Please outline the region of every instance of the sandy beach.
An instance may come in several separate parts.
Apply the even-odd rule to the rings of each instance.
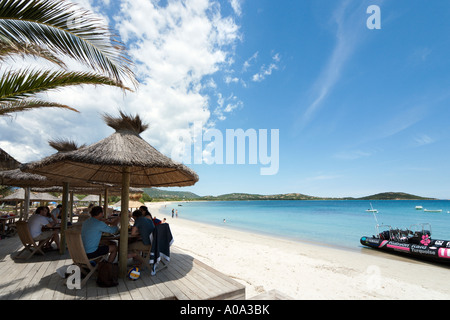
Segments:
[[[195,258],[228,275],[246,286],[246,297],[251,298],[265,291],[276,290],[294,299],[407,299],[421,300],[428,299],[450,299],[450,288],[447,280],[450,275],[450,267],[443,266],[399,256],[378,252],[369,248],[358,248],[354,250],[344,250],[320,244],[299,242],[231,229],[226,226],[218,227],[190,221],[182,218],[173,218],[158,211],[161,206],[172,206],[169,202],[146,203],[153,215],[160,219],[166,218],[171,228],[175,245]]]

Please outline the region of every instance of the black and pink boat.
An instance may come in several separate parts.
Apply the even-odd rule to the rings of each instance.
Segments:
[[[383,225],[377,225],[377,235],[373,235],[372,237],[365,236],[360,239],[361,244],[365,246],[389,252],[406,254],[414,257],[443,262],[450,262],[450,241],[431,239],[431,224],[422,224],[420,225],[414,225],[407,229],[393,229],[389,226]],[[380,232],[380,228],[384,228],[388,230]]]

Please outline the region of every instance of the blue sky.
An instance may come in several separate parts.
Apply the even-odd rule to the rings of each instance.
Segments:
[[[143,138],[167,155],[171,155],[181,136],[189,135],[195,122],[225,134],[227,129],[266,130],[276,129],[279,133],[279,168],[275,175],[261,175],[262,163],[247,164],[186,164],[199,174],[201,180],[194,186],[182,189],[203,195],[239,192],[267,194],[294,193],[331,197],[362,196],[388,191],[396,191],[446,199],[450,196],[449,133],[448,127],[450,94],[450,3],[445,0],[356,0],[350,1],[310,0],[172,0],[162,1],[138,0],[79,0],[80,5],[94,11],[114,28],[128,48],[141,83],[138,92],[125,96],[111,88],[72,88],[49,94],[49,98],[79,108],[82,112],[76,115],[60,110],[38,110],[17,115],[12,119],[0,119],[0,146],[22,162],[37,160],[54,152],[47,144],[48,139],[67,137],[88,145],[113,133],[102,123],[98,113],[106,111],[114,113],[118,106],[130,113],[137,113],[150,123],[150,129],[142,134]],[[381,13],[381,29],[368,29],[366,23],[370,16],[366,11],[370,5],[378,5]],[[32,125],[35,120],[48,124],[46,130]],[[98,128],[92,132],[92,123]]]

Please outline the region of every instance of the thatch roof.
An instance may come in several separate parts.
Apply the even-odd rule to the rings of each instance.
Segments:
[[[31,186],[42,187],[48,187],[53,186],[57,184],[57,182],[51,180],[44,176],[36,174],[24,172],[19,169],[0,171],[0,185],[20,187],[27,187]]]
[[[187,186],[195,184],[198,180],[198,175],[192,170],[180,163],[176,163],[166,156],[162,154],[140,137],[140,133],[149,126],[143,124],[139,116],[131,117],[120,112],[120,117],[115,118],[105,114],[104,119],[108,125],[116,130],[111,136],[89,146],[82,147],[77,150],[57,153],[40,161],[20,166],[23,171],[44,175],[55,180],[59,180],[73,184],[73,182],[80,182],[105,183],[121,185],[122,189],[121,214],[120,223],[122,227],[121,231],[120,240],[127,244],[128,238],[127,228],[128,222],[127,210],[129,206],[128,197],[129,187],[176,186]],[[120,246],[119,251],[119,277],[125,277],[127,272],[127,246]],[[65,232],[62,227],[61,233]]]
[[[132,200],[130,200],[129,203],[128,208],[131,209],[138,209],[145,204],[141,203],[143,202]],[[121,201],[119,201],[112,205],[115,208],[120,208],[121,206]]]
[[[21,184],[10,184],[16,186],[22,186],[49,187],[61,185],[63,182],[67,182],[64,178],[55,175],[51,177],[34,173],[35,175],[33,183],[29,184],[25,183]],[[57,153],[50,156],[46,158],[56,157],[63,154],[68,152],[75,151],[79,148],[74,141],[68,140],[56,139],[58,140],[50,140],[49,145],[56,149]],[[73,190],[77,187],[81,188],[83,187],[97,189],[99,187],[92,184],[82,180],[76,180],[69,186]],[[22,178],[26,178],[25,174],[29,174],[31,173],[23,170],[24,166],[23,163],[18,170],[24,174]],[[39,184],[36,179],[40,176],[46,179],[41,179]],[[84,147],[85,145],[80,146]],[[16,173],[19,175],[19,172]]]
[[[0,170],[9,170],[19,168],[20,164],[20,162],[15,159],[5,151],[4,150],[0,148]]]
[[[52,187],[42,187],[44,188],[36,187],[31,187],[30,190],[31,192],[46,193],[51,192],[62,193],[63,191],[63,187],[59,186],[54,186]],[[79,201],[78,197],[75,195],[73,195],[73,200],[75,201]],[[72,191],[74,190],[69,190]],[[61,198],[60,196],[59,198]]]
[[[60,201],[61,199],[50,194],[46,193],[30,192],[30,201]],[[18,189],[13,193],[3,198],[2,201],[7,201],[11,200],[12,201],[17,200],[15,201],[20,201],[25,199],[25,191],[23,188],[19,188],[21,189]]]
[[[69,191],[72,191],[78,194],[98,194],[102,194],[103,196],[106,186],[99,185],[99,187],[95,187],[93,184],[94,187],[76,187],[69,186]],[[32,187],[30,191],[41,192],[54,192],[63,193],[63,186],[53,186],[51,187]],[[120,187],[114,186],[108,186],[108,195],[120,195],[121,193]],[[143,193],[143,189],[139,188],[130,188],[129,191],[131,193]]]
[[[88,195],[80,200],[80,202],[99,202],[99,195],[95,195],[91,194],[89,195]]]
[[[177,163],[158,151],[138,135],[149,126],[143,124],[139,116],[131,117],[120,112],[121,117],[115,118],[104,114],[104,119],[107,124],[116,130],[112,135],[98,142],[86,147],[81,147],[77,150],[65,152],[60,152],[36,162],[22,165],[22,170],[48,176],[56,180],[64,179],[71,183],[79,181],[121,184],[122,180],[122,168],[128,167],[131,169],[130,186],[137,187],[187,186],[195,184],[198,180],[198,175],[192,170],[181,163]]]

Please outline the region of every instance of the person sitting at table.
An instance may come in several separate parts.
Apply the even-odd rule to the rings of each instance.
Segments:
[[[50,241],[47,244],[44,248],[51,248],[52,242],[55,242],[58,251],[60,246],[59,235],[59,230],[50,230],[42,231],[42,228],[45,227],[52,228],[56,223],[50,220],[52,219],[48,217],[49,211],[48,207],[42,206],[37,208],[35,212],[28,220],[28,225],[30,232],[32,238],[40,243],[51,237]]]
[[[58,223],[58,219],[54,216],[53,216],[51,212],[52,212],[48,206],[45,206],[46,210],[47,210],[47,214],[46,217],[48,218],[49,222],[54,222],[56,224]],[[55,210],[54,208],[53,210]]]
[[[88,207],[83,209],[82,212],[82,214],[90,214],[90,212],[94,206],[93,202],[92,204],[91,202]]]
[[[58,204],[56,208],[55,208],[51,211],[51,215],[54,219],[55,220],[60,219],[61,217],[62,204]]]
[[[91,217],[83,223],[81,232],[82,240],[86,253],[89,259],[92,259],[99,256],[109,254],[108,262],[114,262],[117,255],[117,246],[115,242],[101,243],[102,233],[115,233],[119,231],[117,225],[120,220],[120,216],[113,219],[109,222],[110,226],[103,221],[103,208],[100,206],[95,206],[90,210]]]
[[[130,243],[128,247],[129,251],[147,251],[151,248],[150,235],[154,232],[155,227],[151,219],[145,218],[140,210],[135,210],[132,214],[135,221],[132,227],[130,236],[131,238],[135,237],[139,238],[135,241]]]
[[[139,209],[146,218],[152,220],[155,226],[161,223],[163,222],[155,217],[154,219],[146,206],[141,206]]]

